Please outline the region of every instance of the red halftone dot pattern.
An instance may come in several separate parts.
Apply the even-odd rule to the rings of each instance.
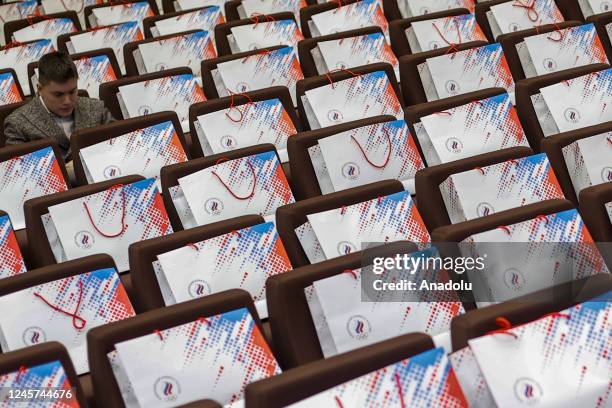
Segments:
[[[21,102],[22,98],[19,92],[16,81],[12,73],[8,72],[9,73],[0,74],[0,105],[6,105],[14,103]]]
[[[78,36],[91,39],[91,43],[101,43],[106,44],[111,48],[112,48],[119,61],[120,65],[123,65],[123,46],[128,43],[145,39],[140,29],[137,20],[123,23],[106,27],[99,27]]]
[[[239,61],[244,64],[244,72],[251,72],[251,75],[256,76],[264,75],[272,79],[271,86],[286,86],[290,89],[295,89],[296,82],[304,78],[300,65],[293,47],[285,47],[268,52],[263,52],[243,58]],[[235,92],[241,92],[238,88]]]
[[[77,31],[76,27],[73,22],[73,21],[67,18],[53,18],[49,19],[46,19],[28,26],[41,37],[39,38],[55,38],[60,35],[63,34],[75,32]]]
[[[4,278],[26,272],[24,261],[8,216],[0,217],[0,278]]]
[[[156,106],[163,100],[164,105],[168,104],[167,100],[171,100],[175,102],[177,109],[181,107],[188,107],[193,104],[206,101],[206,98],[201,87],[197,83],[193,75],[189,74],[184,74],[144,81],[144,87],[155,89],[155,100],[146,103],[151,106]]]
[[[85,88],[91,89],[95,88],[96,89],[103,83],[113,81],[117,79],[116,74],[113,69],[108,56],[104,55],[81,58],[74,62],[79,74],[79,82],[87,84]]]
[[[132,3],[113,5],[106,7],[112,15],[110,23],[120,21],[142,21],[144,18],[154,16],[154,14],[148,2],[140,2],[136,3]],[[108,25],[106,22],[101,25]],[[100,10],[100,12],[104,12],[104,10]]]

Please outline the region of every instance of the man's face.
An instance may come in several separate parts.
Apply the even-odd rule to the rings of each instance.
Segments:
[[[61,117],[71,116],[75,108],[77,96],[77,79],[73,78],[64,83],[60,83],[52,81],[44,85],[39,84],[38,89],[39,93],[43,100],[45,105],[51,113]]]

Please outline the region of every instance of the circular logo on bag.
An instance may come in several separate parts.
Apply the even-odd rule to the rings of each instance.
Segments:
[[[449,94],[456,94],[459,92],[460,88],[459,84],[456,81],[452,80],[448,80],[445,84],[445,88]]]
[[[346,328],[348,332],[351,337],[358,340],[362,340],[366,339],[371,331],[371,326],[368,320],[364,316],[360,315],[357,315],[350,317],[347,323]]]
[[[578,110],[574,108],[569,108],[565,110],[564,114],[565,120],[571,123],[577,123],[581,120],[581,116]]]
[[[490,203],[484,202],[480,202],[477,206],[476,210],[479,217],[484,217],[494,213],[494,209],[492,205]]]
[[[224,208],[223,203],[223,202],[217,198],[209,198],[205,203],[205,210],[208,214],[213,215],[220,215]]]
[[[147,115],[153,112],[151,107],[146,105],[143,105],[139,107],[138,111],[139,115]]]
[[[352,162],[348,162],[342,166],[342,174],[345,178],[350,179],[356,179],[359,177],[360,173],[360,169],[358,165]]]
[[[517,23],[513,22],[508,25],[508,28],[510,32],[515,32],[520,30],[520,25]]]
[[[508,288],[513,290],[518,291],[522,290],[525,285],[526,281],[522,273],[518,269],[514,268],[508,268],[504,273],[503,278],[504,282]]]
[[[220,139],[220,143],[223,149],[230,150],[236,148],[237,144],[236,140],[233,136],[229,135],[225,135]]]
[[[248,49],[252,51],[256,50],[262,47],[257,43],[251,43],[250,45],[249,43]]]
[[[347,64],[343,61],[338,61],[336,64],[336,69],[344,70],[344,69],[348,68],[348,64]]]
[[[423,15],[428,14],[432,11],[427,7],[421,7],[419,11],[420,14]]]
[[[338,122],[342,121],[343,117],[342,113],[339,110],[333,109],[329,111],[328,110],[327,116],[330,121],[334,122]]]
[[[338,253],[341,255],[344,255],[348,254],[353,253],[356,249],[355,245],[350,242],[346,241],[341,241],[337,246]]]
[[[174,378],[169,376],[164,376],[157,379],[154,384],[154,392],[157,398],[162,401],[168,402],[175,401],[178,397],[181,392],[180,385],[178,381]]]
[[[39,327],[33,326],[28,328],[23,332],[22,339],[24,345],[29,346],[38,344],[46,341],[46,336],[44,331]]]
[[[600,4],[600,11],[603,12],[607,12],[612,10],[612,3],[608,2],[609,1],[605,1]]]
[[[156,63],[155,70],[158,71],[162,71],[167,69],[167,65],[164,63],[158,63],[157,65]]]
[[[248,91],[249,89],[249,87],[247,83],[243,82],[239,82],[236,86],[236,88],[239,93],[243,93]]]
[[[517,400],[528,405],[533,405],[539,403],[543,395],[542,389],[540,385],[534,380],[530,378],[524,377],[517,380],[514,385],[514,392]]]
[[[456,153],[456,154],[461,152],[463,148],[463,144],[462,143],[459,139],[452,137],[446,140],[446,147],[449,152]]]
[[[612,181],[612,167],[604,167],[601,173],[602,181],[607,182],[608,182]]]
[[[107,166],[103,171],[103,174],[106,179],[112,179],[121,176],[121,171],[119,167],[114,165],[109,165],[111,166]]]
[[[543,62],[544,69],[545,69],[550,72],[551,72],[555,71],[557,67],[557,63],[554,59],[550,58],[545,58]]]
[[[202,280],[194,280],[189,284],[188,288],[188,292],[192,298],[198,298],[207,295],[211,293],[210,285],[206,281]]]
[[[93,234],[91,232],[83,230],[76,233],[74,239],[75,245],[79,248],[84,249],[88,249],[92,247],[95,241]]]
[[[435,50],[439,48],[440,48],[440,43],[437,41],[431,41],[429,44],[430,51],[431,50]]]

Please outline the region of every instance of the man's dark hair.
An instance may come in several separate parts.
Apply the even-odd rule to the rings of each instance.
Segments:
[[[41,85],[46,85],[51,82],[64,83],[73,78],[78,78],[78,72],[76,66],[68,55],[63,52],[52,52],[45,55],[40,59],[38,68],[39,72],[39,78],[38,80]]]

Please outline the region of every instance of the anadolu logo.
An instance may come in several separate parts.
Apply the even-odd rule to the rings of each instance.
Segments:
[[[612,181],[612,167],[604,167],[601,173],[602,181],[607,182],[608,182]]]
[[[158,71],[162,71],[167,69],[167,65],[164,63],[158,63],[157,65],[156,63],[155,70]]]
[[[151,107],[146,105],[143,105],[139,107],[138,111],[139,115],[147,115],[151,113],[152,112],[152,108]]]
[[[459,153],[461,152],[463,148],[463,144],[459,139],[452,137],[446,140],[446,147],[449,152],[455,153]]]
[[[109,165],[111,166],[107,166],[103,171],[103,174],[106,179],[112,179],[121,176],[121,171],[119,167],[114,165]]]
[[[80,231],[75,234],[74,240],[75,244],[78,248],[84,249],[88,249],[92,247],[95,242],[95,239],[92,233],[88,231]]]
[[[356,250],[355,245],[350,242],[346,241],[342,241],[338,244],[337,248],[338,252],[340,255],[344,255],[352,253]]]
[[[504,273],[503,278],[504,282],[508,288],[515,291],[519,291],[523,289],[525,285],[526,281],[523,274],[518,269],[514,268],[508,268]]]
[[[249,88],[248,84],[244,82],[241,82],[236,85],[236,88],[239,93],[243,93],[248,91],[249,89]]]
[[[213,215],[220,215],[224,208],[223,202],[220,199],[216,198],[209,198],[205,203],[205,210],[208,214]]]
[[[236,140],[233,136],[229,135],[224,135],[220,140],[220,141],[222,148],[228,150],[236,148],[237,144]]]
[[[371,331],[371,327],[370,323],[364,316],[360,315],[355,315],[350,317],[347,323],[346,327],[347,331],[351,337],[358,340],[362,340],[366,339],[369,335]]]
[[[330,121],[334,122],[338,122],[342,121],[343,117],[342,113],[339,110],[333,109],[329,111],[328,112],[327,116]]]
[[[546,70],[551,72],[556,70],[557,66],[557,62],[554,59],[550,58],[545,58],[543,62],[543,65]]]
[[[483,203],[479,203],[476,209],[477,213],[479,217],[484,217],[494,213],[494,209],[492,205],[491,204],[486,202],[481,202]]]
[[[157,379],[154,384],[154,392],[156,396],[159,400],[167,402],[174,401],[177,399],[181,392],[180,383],[174,378],[169,376],[165,376]]]
[[[202,280],[194,280],[189,284],[188,289],[189,295],[193,298],[198,298],[207,295],[211,293],[210,285],[206,281]]]
[[[573,108],[569,108],[565,110],[564,114],[565,120],[571,123],[576,123],[580,121],[581,117],[580,113],[577,109]]]
[[[521,26],[517,23],[514,22],[509,24],[508,28],[510,32],[514,32],[519,31],[520,27]]]
[[[360,174],[360,169],[358,165],[352,162],[347,162],[349,163],[344,164],[342,168],[342,174],[345,178],[354,180],[358,178]]]
[[[527,405],[534,405],[539,403],[543,395],[542,387],[534,380],[530,378],[524,377],[517,380],[514,385],[514,392],[516,397],[518,401]]]
[[[44,331],[39,327],[33,326],[28,328],[23,332],[22,339],[24,345],[29,346],[38,344],[46,341],[46,335]]]
[[[456,94],[459,92],[460,88],[459,84],[456,81],[452,80],[448,80],[445,84],[445,88],[449,94]]]

